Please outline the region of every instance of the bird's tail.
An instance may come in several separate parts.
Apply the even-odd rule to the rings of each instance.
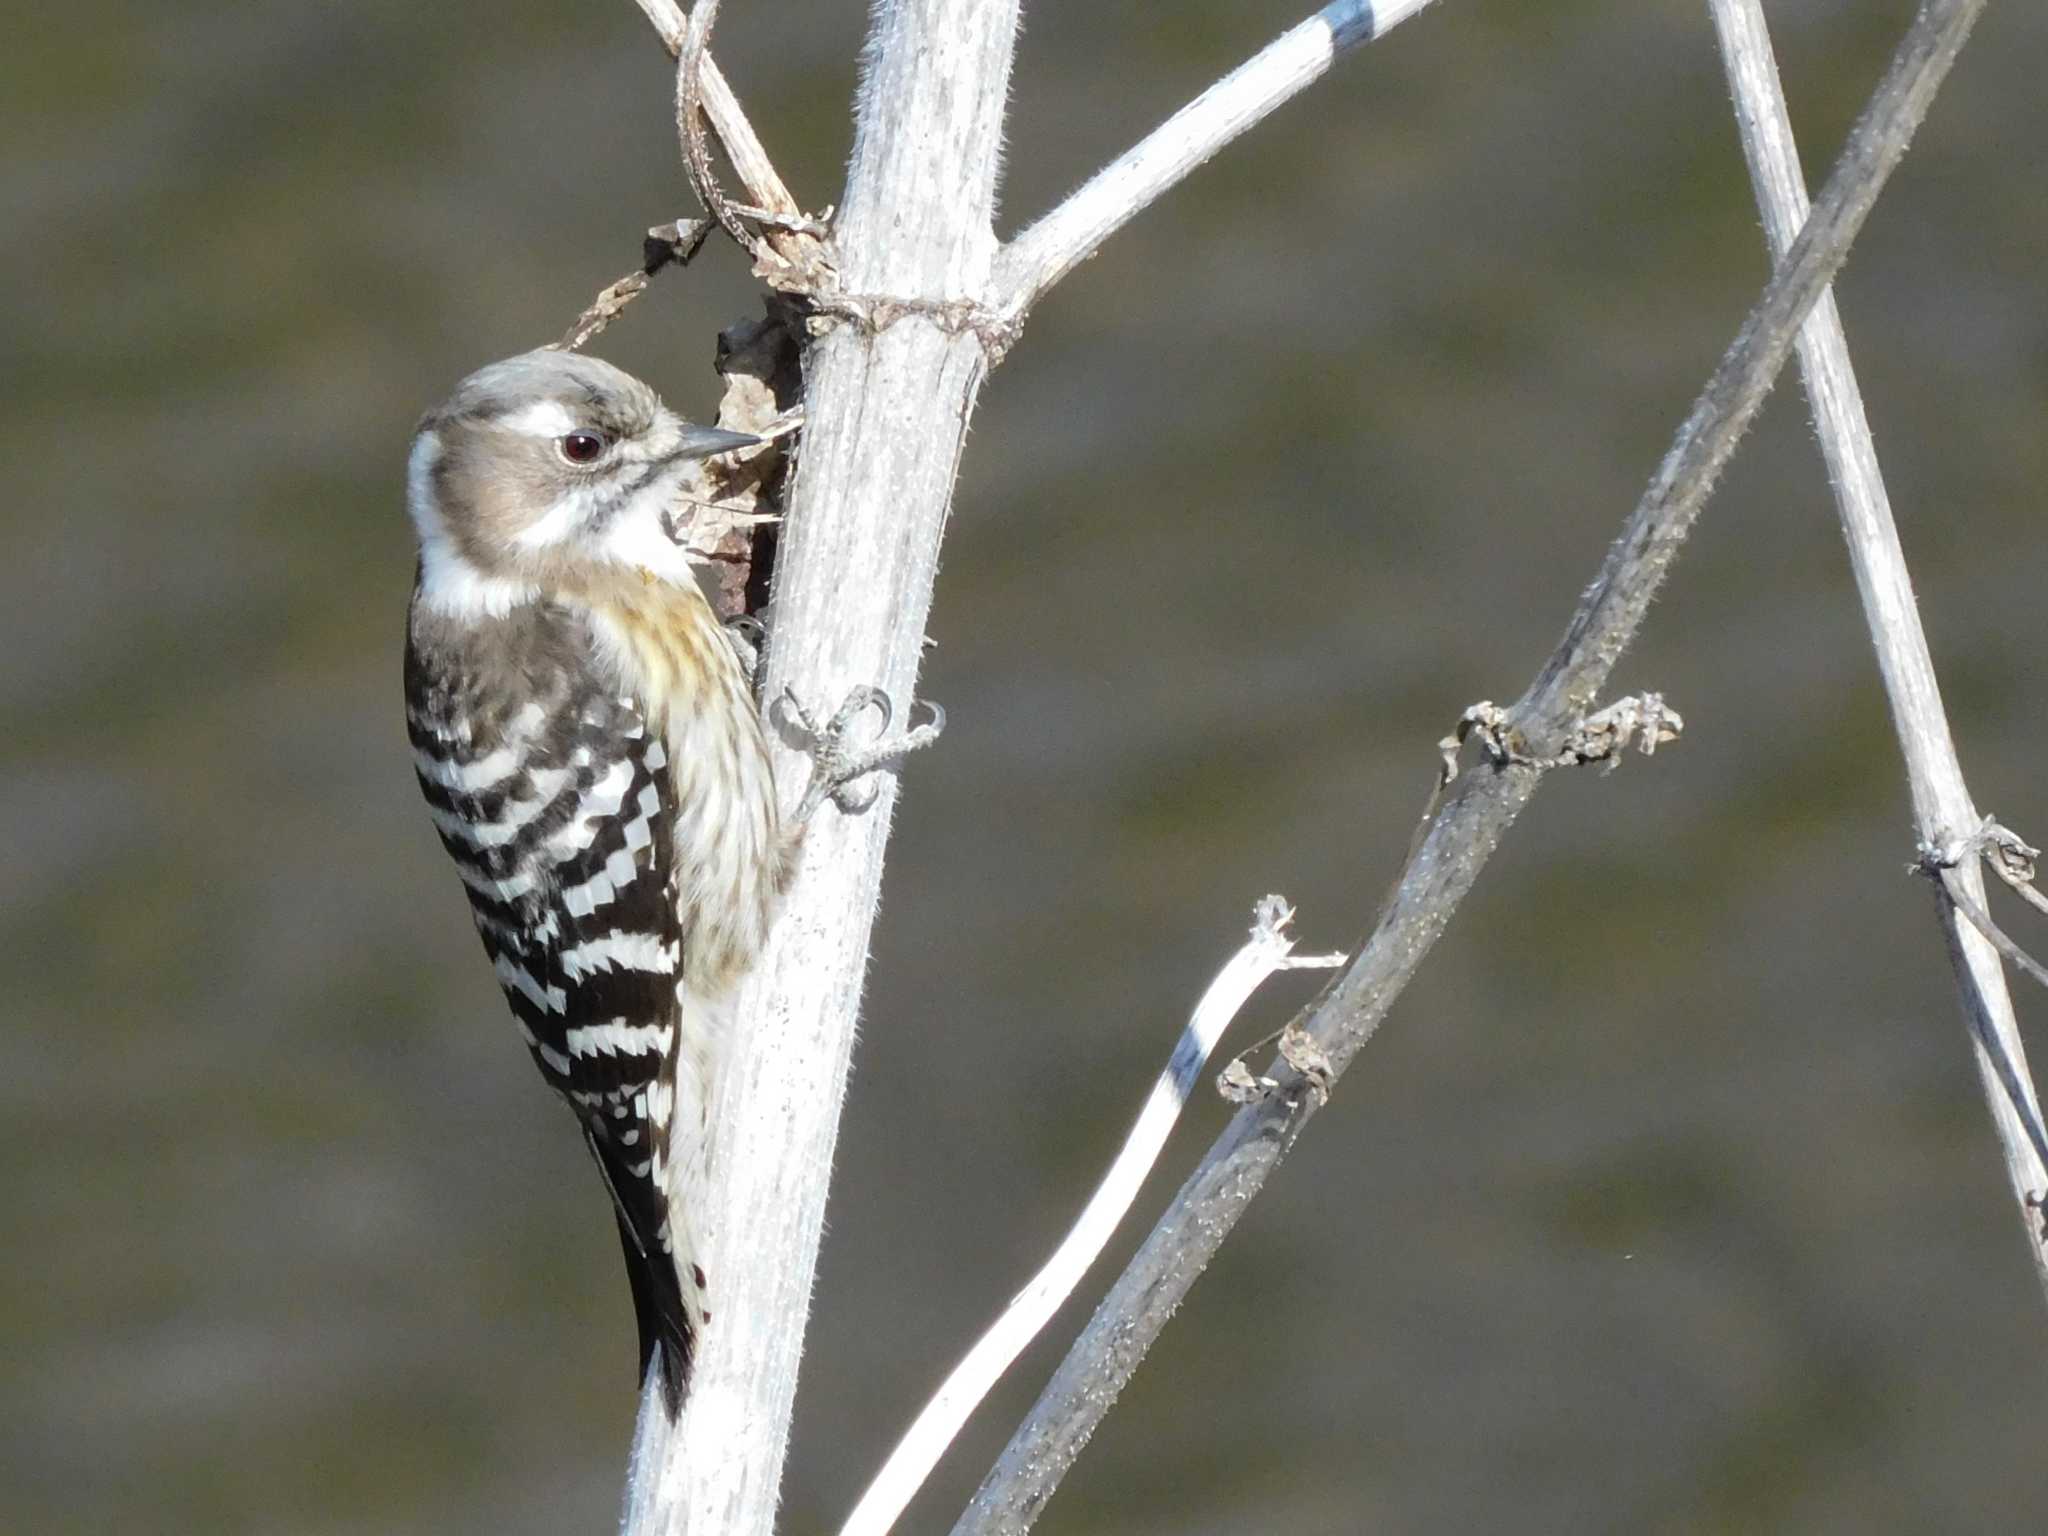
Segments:
[[[644,1253],[622,1211],[617,1218],[638,1328],[640,1380],[645,1381],[651,1368],[660,1370],[663,1401],[671,1421],[678,1416],[690,1376],[696,1332],[684,1300],[676,1265],[669,1253],[656,1246]]]
[[[705,1269],[693,1217],[703,1197],[709,1161],[709,1090],[715,1057],[723,1043],[723,1009],[696,1004],[678,992],[685,1011],[675,1031],[664,1078],[645,1094],[652,1111],[641,1130],[645,1137],[623,1145],[603,1118],[584,1122],[585,1137],[612,1195],[634,1302],[639,1335],[640,1379],[644,1385],[651,1369],[659,1369],[664,1404],[672,1421],[679,1414],[691,1377],[696,1342],[710,1322]]]
[[[630,1166],[617,1147],[587,1126],[584,1136],[611,1193],[635,1311],[639,1342],[639,1378],[644,1384],[650,1369],[660,1369],[663,1400],[672,1421],[678,1415],[690,1378],[698,1323],[685,1299],[681,1269],[686,1265],[699,1276],[693,1245],[685,1241],[681,1252],[674,1251],[675,1238],[688,1238],[688,1225],[675,1222],[661,1183]]]

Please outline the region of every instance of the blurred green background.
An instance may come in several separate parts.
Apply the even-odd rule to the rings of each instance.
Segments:
[[[635,257],[644,226],[691,210],[672,142],[667,63],[630,3],[155,2],[24,13],[0,53],[0,452],[7,467],[0,898],[6,1042],[0,1111],[0,1526],[11,1532],[561,1533],[611,1528],[632,1407],[627,1299],[598,1182],[516,1041],[410,780],[396,673],[411,554],[400,484],[410,423],[473,365],[548,339]],[[983,395],[940,579],[925,688],[952,711],[945,746],[908,769],[786,1489],[789,1531],[831,1529],[938,1376],[1059,1236],[1259,893],[1285,890],[1312,948],[1349,943],[1399,862],[1446,730],[1466,703],[1520,692],[1763,277],[1765,264],[1704,7],[1695,0],[1449,0],[1356,58],[1115,240],[1057,291]],[[1887,722],[1802,400],[1788,383],[1742,452],[1617,684],[1665,690],[1690,724],[1681,747],[1608,777],[1560,774],[1082,1460],[1043,1524],[1049,1532],[2026,1530],[2048,1498],[2048,1333],[1950,992]],[[1841,299],[1977,799],[2040,840],[2048,681],[2039,661],[2048,441],[2048,12],[1994,5],[1853,257]],[[1029,5],[1004,199],[1012,228],[1302,13],[1307,2]],[[837,196],[865,5],[730,5],[717,50],[801,197]],[[1771,6],[1810,168],[1829,157],[1910,13],[1904,0],[1807,0]],[[715,246],[598,343],[690,411],[714,402],[713,333],[756,307],[738,258]],[[1058,1356],[1031,1353],[904,1529],[942,1530]],[[1144,1199],[1144,1225],[1225,1118],[1204,1094]],[[1240,1039],[1286,1016],[1301,982],[1263,998]]]

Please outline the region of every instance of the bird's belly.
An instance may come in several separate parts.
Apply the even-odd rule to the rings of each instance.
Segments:
[[[784,861],[775,784],[765,742],[750,700],[742,697],[722,708],[670,709],[666,723],[676,806],[674,837],[678,908],[683,920],[686,978],[703,996],[716,996],[736,985],[765,942],[784,883]]]
[[[784,883],[785,853],[773,774],[759,713],[747,679],[721,626],[699,592],[650,581],[613,596],[593,610],[598,633],[627,690],[643,701],[667,748],[673,803],[675,895],[683,929],[685,979],[702,997],[715,997],[735,985],[763,945]]]

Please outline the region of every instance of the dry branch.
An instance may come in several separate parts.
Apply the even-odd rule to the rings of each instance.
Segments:
[[[701,95],[706,116],[753,203],[774,213],[795,216],[800,208],[784,183],[715,61],[707,55],[701,64]],[[671,57],[681,57],[690,19],[673,0],[635,0],[655,28]]]
[[[1042,295],[1126,223],[1225,146],[1324,75],[1341,54],[1376,39],[1429,4],[1432,0],[1333,0],[1207,90],[1006,245],[998,262],[989,308],[1014,327]]]
[[[1189,1098],[1215,1044],[1257,987],[1270,975],[1289,969],[1329,969],[1344,963],[1344,954],[1295,956],[1288,930],[1294,911],[1282,897],[1270,894],[1257,905],[1249,938],[1216,975],[1194,1011],[1111,1166],[1060,1246],[953,1370],[899,1442],[842,1527],[839,1536],[886,1536],[978,1403],[1071,1294],[1129,1211]]]
[[[713,1313],[679,1426],[644,1403],[625,1524],[630,1535],[765,1536],[772,1530],[831,1167],[895,790],[889,778],[872,809],[856,817],[825,810],[809,829],[802,865],[755,974],[747,982],[713,1114],[714,1161],[702,1228]],[[880,685],[902,707],[914,697],[939,549],[963,435],[988,361],[973,331],[943,328],[914,307],[889,327],[836,326],[815,340],[807,359],[804,438],[779,551],[762,697],[790,690],[808,707],[829,709],[857,685]],[[995,246],[992,221],[1002,119],[1017,19],[1017,0],[893,0],[876,11],[836,243],[843,280],[854,291],[934,305],[985,291]],[[800,753],[776,746],[786,803],[795,802],[809,770]],[[705,105],[718,121],[707,67]]]
[[[1822,296],[1800,332],[1798,349],[1809,400],[1905,761],[1920,845],[1939,848],[1982,824],[1963,777],[1836,304],[1830,292]],[[2048,1186],[2040,1111],[1997,952],[2003,935],[1976,923],[1965,929],[1956,918],[1983,910],[1985,882],[1975,854],[1947,869],[1936,885],[1944,896],[1941,918],[1985,1093],[2039,1280],[2048,1288],[2048,1238],[2039,1214]],[[1736,102],[1736,117],[1772,256],[1781,260],[1808,211],[1805,184],[1767,29],[1759,0],[1709,0]]]
[[[1964,40],[1984,0],[1926,0],[1854,130],[1805,227],[1703,391],[1559,645],[1510,716],[1512,742],[1528,758],[1553,758],[1586,713],[1626,645],[1730,454],[1790,353],[1798,327],[1833,276]],[[953,1536],[1026,1532],[1201,1270],[1301,1132],[1320,1102],[1299,1071],[1276,1061],[1272,1094],[1238,1112],[1107,1297],[956,1525]],[[1388,906],[1353,966],[1308,1011],[1304,1027],[1339,1077],[1377,1027],[1536,788],[1542,769],[1513,761],[1483,764],[1462,775],[1441,807],[1433,807]]]
[[[682,220],[649,229],[644,241],[642,265],[604,288],[553,346],[561,350],[576,351],[600,334],[650,286],[654,276],[669,265],[687,266],[701,247],[711,228],[709,220]]]

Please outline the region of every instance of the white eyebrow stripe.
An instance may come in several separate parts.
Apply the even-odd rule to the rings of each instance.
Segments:
[[[558,401],[545,400],[532,403],[498,418],[498,425],[515,432],[545,438],[559,437],[577,429],[579,423],[569,409]]]

